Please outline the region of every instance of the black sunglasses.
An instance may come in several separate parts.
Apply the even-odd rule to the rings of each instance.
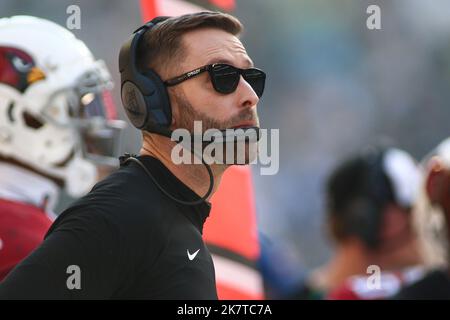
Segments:
[[[185,81],[202,73],[208,71],[214,88],[218,93],[227,94],[234,92],[238,85],[241,75],[250,85],[256,93],[258,97],[262,96],[264,90],[266,75],[262,70],[254,68],[242,69],[223,63],[219,63],[215,64],[212,64],[201,67],[171,79],[164,81],[165,86],[173,86]]]

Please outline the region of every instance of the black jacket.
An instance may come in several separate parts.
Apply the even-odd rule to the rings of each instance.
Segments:
[[[0,286],[0,298],[63,299],[200,299],[217,299],[214,268],[211,256],[202,239],[203,225],[210,212],[210,203],[204,202],[195,206],[187,206],[176,203],[161,192],[138,164],[130,162],[93,187],[91,192],[77,201],[60,215],[50,229],[42,245],[12,271]],[[138,157],[163,188],[173,196],[189,202],[200,198],[179,180],[157,159],[146,156]]]

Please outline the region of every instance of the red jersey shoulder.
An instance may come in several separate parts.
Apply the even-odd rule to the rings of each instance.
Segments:
[[[52,222],[45,212],[41,209],[31,205],[23,203],[2,199],[0,199],[0,281],[18,263],[27,256],[42,242],[44,237]]]

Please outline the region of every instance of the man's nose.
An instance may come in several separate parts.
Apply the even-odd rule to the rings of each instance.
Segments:
[[[241,76],[236,90],[240,100],[239,102],[239,106],[241,107],[248,108],[254,106],[259,102],[259,98],[255,92],[250,84]]]

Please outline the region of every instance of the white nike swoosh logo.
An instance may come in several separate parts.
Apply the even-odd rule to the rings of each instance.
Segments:
[[[188,249],[187,250],[187,254],[190,261],[191,259],[191,261],[195,258],[198,253],[200,249],[199,249],[195,252],[192,254],[191,255]]]

